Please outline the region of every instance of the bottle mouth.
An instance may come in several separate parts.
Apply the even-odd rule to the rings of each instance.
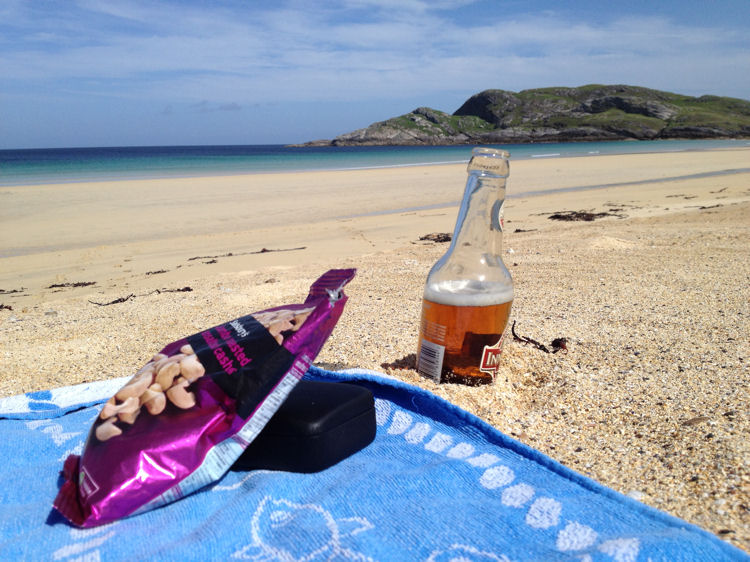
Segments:
[[[507,159],[510,157],[510,153],[507,151],[502,149],[490,147],[476,147],[472,149],[472,156],[490,157]]]
[[[501,149],[488,147],[477,147],[472,150],[472,156],[468,164],[467,169],[469,173],[498,177],[507,177],[509,170],[509,164],[508,159],[510,155],[507,151]]]

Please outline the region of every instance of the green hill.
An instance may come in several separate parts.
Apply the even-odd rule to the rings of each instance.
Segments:
[[[693,97],[674,93],[627,85],[588,85],[574,88],[556,87],[525,90],[517,93],[503,90],[487,90],[474,95],[452,114],[422,106],[407,114],[372,124],[365,128],[341,135],[332,140],[314,141],[306,145],[432,145],[555,142],[639,139],[643,140],[684,138],[693,139],[750,137],[750,101],[734,98],[714,96]]]

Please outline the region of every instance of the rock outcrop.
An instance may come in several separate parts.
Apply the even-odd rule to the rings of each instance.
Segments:
[[[589,85],[576,88],[559,87],[525,90],[517,93],[503,90],[487,90],[471,96],[453,115],[422,106],[409,113],[327,140],[315,141],[304,144],[321,146],[392,145],[436,145],[513,143],[685,138],[693,139],[750,137],[750,101],[733,98],[713,96],[693,97],[635,86],[617,85]]]

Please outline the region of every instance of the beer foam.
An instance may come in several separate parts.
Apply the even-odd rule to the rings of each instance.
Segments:
[[[425,286],[424,293],[424,298],[435,303],[453,306],[491,306],[512,301],[514,294],[512,285],[501,283],[486,283],[475,281],[459,280],[461,281],[444,281],[437,283],[431,283]]]

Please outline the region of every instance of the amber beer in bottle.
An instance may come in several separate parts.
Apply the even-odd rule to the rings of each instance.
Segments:
[[[511,276],[501,258],[503,220],[503,208],[507,178],[509,173],[508,152],[493,148],[474,148],[468,167],[468,177],[451,244],[447,252],[433,267],[428,275],[424,290],[417,361],[417,371],[437,382],[452,382],[473,385],[485,384],[493,381],[499,367],[503,336],[507,326],[513,299],[513,285]]]

